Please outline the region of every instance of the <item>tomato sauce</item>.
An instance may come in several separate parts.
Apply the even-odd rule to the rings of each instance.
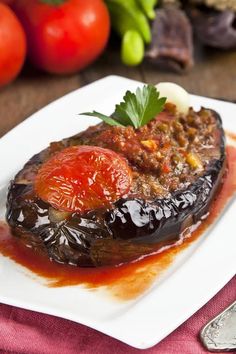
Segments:
[[[236,143],[236,133],[231,133],[233,132],[226,131],[226,136],[231,139],[235,141]]]
[[[30,248],[25,247],[20,240],[12,236],[9,228],[4,222],[0,223],[0,252],[22,266],[26,268],[35,274],[45,279],[46,285],[50,287],[57,287],[79,285],[92,289],[104,286],[110,291],[112,295],[119,299],[124,300],[134,299],[148,289],[158,276],[163,273],[174,260],[179,253],[185,249],[199,237],[215,220],[219,215],[226,204],[236,191],[236,148],[232,146],[227,146],[228,171],[223,186],[220,192],[211,207],[209,215],[191,235],[192,236],[185,239],[182,244],[167,249],[161,253],[149,256],[132,263],[122,265],[118,267],[82,268],[60,264],[50,261],[45,254],[37,253]]]

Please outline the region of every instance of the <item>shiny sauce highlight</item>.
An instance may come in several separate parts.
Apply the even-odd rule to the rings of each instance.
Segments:
[[[27,248],[20,240],[12,236],[9,227],[3,222],[0,223],[0,253],[26,268],[35,274],[45,279],[48,287],[57,287],[77,285],[82,285],[91,289],[95,289],[104,286],[110,291],[112,295],[121,300],[127,300],[135,298],[149,288],[158,276],[163,273],[174,260],[177,255],[197,239],[215,220],[219,215],[226,204],[236,191],[236,148],[228,145],[227,149],[228,171],[225,177],[224,183],[220,192],[210,208],[209,215],[191,235],[183,240],[182,244],[173,246],[160,253],[146,257],[137,261],[122,265],[117,267],[83,268],[60,264],[50,261],[45,254],[33,251],[31,248]]]

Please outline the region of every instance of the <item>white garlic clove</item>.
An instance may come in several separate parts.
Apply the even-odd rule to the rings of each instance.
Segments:
[[[161,82],[156,85],[156,87],[158,92],[160,92],[160,97],[167,97],[167,102],[175,104],[178,112],[180,113],[187,114],[189,110],[190,104],[190,96],[187,91],[180,86],[174,83],[168,82]]]

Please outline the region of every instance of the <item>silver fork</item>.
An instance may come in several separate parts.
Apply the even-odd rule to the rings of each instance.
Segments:
[[[221,313],[204,326],[200,333],[200,337],[203,344],[209,351],[232,351],[236,350],[236,301],[235,301]]]

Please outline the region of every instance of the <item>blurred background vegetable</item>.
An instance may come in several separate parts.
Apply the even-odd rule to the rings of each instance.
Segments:
[[[162,0],[162,6],[170,5],[177,7],[182,7],[182,8],[190,19],[194,32],[199,41],[204,45],[225,50],[236,48],[236,0],[166,0]]]
[[[138,0],[138,3],[143,10],[147,17],[151,20],[153,20],[155,17],[155,13],[154,9],[157,4],[157,0]]]
[[[202,43],[209,46],[226,50],[227,49],[236,48],[236,13],[232,10],[226,9],[222,11],[217,11],[213,9],[207,11],[203,8],[191,7],[193,8],[188,9],[188,13],[191,19],[193,27],[198,38]],[[236,0],[235,1],[235,12],[236,10]]]
[[[20,22],[10,8],[2,3],[0,3],[0,87],[12,81],[17,75],[20,71],[23,65],[25,59],[26,51],[26,41],[24,32]]]
[[[110,22],[113,29],[120,39],[120,54],[121,62],[128,66],[136,66],[141,64],[144,60],[159,69],[167,71],[184,72],[193,66],[196,55],[194,51],[195,44],[223,49],[236,49],[236,0],[92,0],[0,0],[3,8],[0,14],[0,63],[0,85],[2,86],[14,79],[20,70],[25,59],[25,35],[27,40],[27,52],[30,62],[36,67],[49,73],[64,74],[76,73],[85,68],[98,58],[105,48],[110,34]],[[8,25],[8,36],[2,35]],[[116,41],[117,37],[111,35],[111,41]],[[196,36],[192,37],[194,31]]]
[[[155,19],[152,24],[152,41],[146,50],[146,54],[145,55],[149,62],[159,67],[180,72],[185,71],[193,66],[194,61],[193,54],[193,43],[192,28],[189,20],[184,11],[177,6],[168,4],[160,9],[156,9],[156,14]]]
[[[88,65],[98,57],[104,49],[109,36],[110,28],[109,14],[107,8],[102,0],[18,0],[13,2],[13,8],[22,23],[26,33],[28,46],[28,56],[30,60],[35,66],[48,72],[61,74],[72,73],[82,69]]]
[[[192,67],[194,63],[194,48],[193,29],[201,44],[223,49],[231,49],[236,48],[236,0],[160,0],[157,4],[157,0],[105,0],[110,12],[112,26],[115,31],[121,38],[121,58],[123,63],[130,66],[139,65],[145,57],[151,62],[160,67],[177,71],[184,71]]]
[[[141,36],[138,31],[132,30],[128,30],[124,35],[122,39],[121,54],[121,58],[123,63],[129,66],[137,65],[141,63],[143,59],[144,55],[144,42]]]
[[[157,2],[153,0],[105,0],[109,10],[111,18],[111,23],[113,28],[118,34],[122,40],[121,58],[126,65],[137,65],[141,63],[144,57],[144,45],[151,43],[151,29],[148,17],[154,19],[154,8]]]

